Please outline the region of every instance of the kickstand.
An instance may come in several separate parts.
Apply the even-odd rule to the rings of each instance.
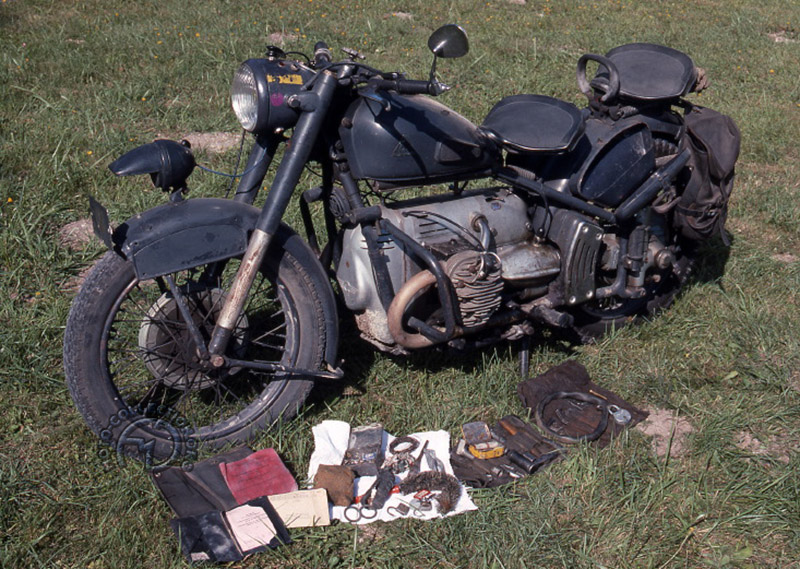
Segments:
[[[520,364],[520,376],[523,381],[529,378],[530,358],[530,348],[531,342],[529,336],[524,336],[520,340],[520,348],[519,352]]]

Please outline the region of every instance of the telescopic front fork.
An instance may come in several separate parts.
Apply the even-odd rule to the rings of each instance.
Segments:
[[[321,71],[313,85],[312,90],[303,92],[290,98],[289,104],[302,111],[287,150],[278,168],[270,190],[226,299],[216,323],[208,347],[210,362],[214,367],[222,367],[225,363],[224,352],[246,302],[251,287],[265,257],[273,236],[277,231],[305,165],[308,160],[326,116],[332,98],[337,86],[337,77],[328,71]]]

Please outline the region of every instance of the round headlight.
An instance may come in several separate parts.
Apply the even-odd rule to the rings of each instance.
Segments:
[[[255,73],[248,64],[244,63],[237,70],[234,75],[231,91],[231,100],[233,109],[240,123],[245,130],[252,132],[258,123],[258,112],[259,108],[258,89]]]

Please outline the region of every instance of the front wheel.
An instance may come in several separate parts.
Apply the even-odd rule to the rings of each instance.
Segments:
[[[75,299],[67,323],[64,342],[64,365],[68,387],[77,407],[92,430],[119,452],[159,463],[179,459],[200,444],[216,447],[249,439],[258,430],[295,415],[311,390],[313,379],[298,374],[241,367],[210,368],[200,357],[165,277],[141,281],[137,279],[132,264],[111,251],[99,260]],[[252,287],[245,308],[233,332],[226,354],[229,358],[296,370],[318,370],[322,363],[326,339],[325,312],[313,276],[284,243],[276,253],[269,253]],[[230,259],[170,275],[183,295],[201,335],[207,343],[240,260]]]

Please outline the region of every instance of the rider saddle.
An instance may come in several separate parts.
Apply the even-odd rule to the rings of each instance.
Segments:
[[[590,83],[595,95],[603,97],[605,104],[635,105],[659,101],[668,102],[690,93],[697,80],[697,71],[691,59],[681,51],[654,44],[634,43],[611,49],[604,58],[612,64],[607,66],[600,63],[595,76]],[[479,129],[485,136],[511,153],[558,153],[571,150],[584,133],[586,114],[570,103],[549,96],[522,94],[504,98],[491,109]],[[617,76],[618,82],[610,80],[612,74]],[[616,86],[616,92],[609,93]],[[608,67],[614,68],[612,73]]]

